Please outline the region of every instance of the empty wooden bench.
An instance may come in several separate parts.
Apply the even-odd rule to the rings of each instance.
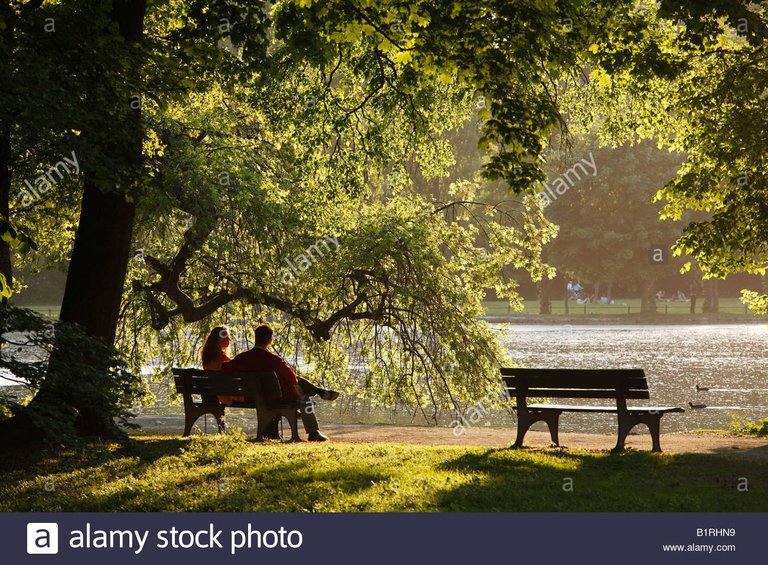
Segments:
[[[660,452],[660,419],[665,413],[685,411],[678,407],[627,407],[627,400],[649,399],[647,379],[642,369],[548,369],[526,368],[501,368],[503,381],[509,397],[515,399],[515,408],[518,418],[517,437],[513,447],[522,447],[525,434],[534,422],[543,421],[547,423],[553,444],[559,445],[558,428],[560,415],[564,412],[616,413],[618,417],[618,439],[613,451],[621,451],[630,430],[638,424],[646,424],[650,430],[654,452]],[[615,406],[552,404],[527,404],[527,398],[610,399],[615,400]]]
[[[218,371],[209,371],[193,368],[172,368],[177,392],[183,395],[185,418],[185,427],[183,435],[188,437],[196,420],[204,414],[210,414],[216,419],[220,434],[225,431],[225,406],[219,403],[217,396],[237,396],[244,397],[249,400],[245,402],[233,401],[231,408],[255,408],[257,412],[257,440],[263,439],[264,433],[276,417],[285,417],[291,426],[291,441],[299,441],[297,422],[297,412],[300,407],[300,402],[285,402],[281,400],[280,381],[274,372],[247,372],[232,374],[224,374]],[[201,400],[196,400],[192,395],[199,395]]]

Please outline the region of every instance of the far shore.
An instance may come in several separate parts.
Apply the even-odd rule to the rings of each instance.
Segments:
[[[754,317],[732,317],[722,316],[712,317],[704,315],[656,314],[641,315],[635,314],[625,315],[602,316],[576,315],[572,316],[558,315],[527,315],[483,316],[479,318],[490,323],[506,323],[552,325],[708,325],[753,324],[760,325],[768,323],[768,316]]]

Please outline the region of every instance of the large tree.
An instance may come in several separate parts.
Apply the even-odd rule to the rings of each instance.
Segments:
[[[593,36],[615,19],[634,18],[630,2],[609,2],[603,7],[577,1],[553,8],[535,3],[416,2],[366,3],[278,2],[274,14],[277,43],[255,83],[241,83],[242,93],[223,89],[221,107],[230,129],[212,122],[174,118],[159,136],[167,146],[156,177],[174,189],[159,204],[146,200],[153,212],[170,203],[182,214],[153,231],[163,233],[138,245],[147,270],[132,285],[156,328],[205,319],[221,309],[270,317],[281,315],[298,338],[294,350],[314,359],[319,367],[335,368],[352,340],[362,342],[360,353],[375,379],[377,362],[387,399],[418,385],[434,386],[457,407],[453,391],[468,399],[486,385],[499,354],[497,344],[475,319],[484,287],[498,286],[499,296],[514,296],[498,274],[505,265],[524,266],[540,277],[539,248],[551,230],[541,228],[541,218],[521,203],[511,211],[477,201],[478,185],[472,181],[452,184],[447,201],[426,203],[409,189],[414,170],[427,179],[440,174],[451,159],[450,148],[437,135],[473,108],[483,122],[480,145],[490,153],[483,170],[490,179],[503,178],[519,192],[542,175],[537,159],[551,131],[559,124],[556,81],[571,72],[578,76],[577,61],[590,58]],[[340,251],[295,279],[283,269],[283,259],[298,257],[326,233],[339,233]],[[440,395],[430,394],[434,404],[445,404]],[[194,117],[206,117],[205,103]],[[182,155],[167,151],[181,146]],[[462,42],[454,40],[460,28]]]
[[[47,156],[53,164],[51,145],[72,152],[82,184],[67,176],[54,194],[12,204],[24,223],[47,207],[50,223],[50,203],[63,202],[74,187],[80,207],[61,315],[62,322],[76,324],[93,337],[111,344],[115,336],[132,236],[136,202],[141,200],[146,125],[142,120],[142,107],[148,99],[162,105],[206,84],[212,74],[247,70],[257,63],[264,51],[266,14],[261,2],[244,7],[226,2],[201,2],[183,6],[161,2],[148,4],[143,0],[116,0],[94,6],[91,2],[3,4],[2,29],[13,30],[2,37],[14,87],[2,90],[8,101],[0,118],[0,133],[6,134],[0,152],[3,189],[7,189],[9,174],[11,186],[20,191],[31,177],[13,176],[14,166],[26,160],[9,155],[8,145],[20,155],[39,169]],[[110,424],[98,414],[101,408],[73,395],[65,395],[78,414],[78,428],[85,434],[107,433]],[[30,407],[33,411],[59,400],[63,395],[43,381]],[[64,235],[73,222],[70,208],[62,206],[56,227]],[[239,58],[216,43],[228,37],[237,39],[241,52]],[[67,355],[58,348],[49,361],[53,372]],[[37,96],[28,97],[29,90],[18,87],[34,83],[39,75]],[[7,250],[0,249],[0,264],[8,255]],[[10,271],[7,260],[1,266],[9,276]],[[145,23],[152,33],[145,42]],[[29,429],[29,418],[17,419]]]

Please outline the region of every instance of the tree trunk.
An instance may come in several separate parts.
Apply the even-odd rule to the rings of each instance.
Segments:
[[[611,303],[612,299],[612,295],[613,281],[608,281],[607,286],[607,290],[606,294],[608,299],[608,302]]]
[[[115,187],[128,187],[130,198],[119,190],[103,192],[97,187],[93,175],[84,163],[84,189],[80,216],[66,282],[60,317],[62,321],[77,323],[93,336],[112,343],[115,338],[130,251],[138,190],[136,179],[141,169],[143,136],[140,111],[131,108],[127,99],[125,105],[126,119],[120,124],[131,137],[130,142],[119,147],[120,155],[115,155],[115,161],[128,164],[130,172],[125,178],[113,179]],[[116,22],[125,41],[133,43],[142,40],[146,0],[116,0],[113,4],[112,20]],[[78,403],[78,398],[66,398],[65,401],[77,411],[76,431],[80,436],[107,437],[113,433],[98,407]],[[45,380],[32,402],[43,406],[58,393],[47,389]],[[49,364],[53,367],[62,360],[54,349]],[[24,425],[23,411],[18,419],[20,427]],[[88,136],[88,130],[84,127],[83,134]]]
[[[60,317],[63,321],[79,323],[91,334],[110,342],[114,341],[129,256],[135,210],[135,204],[127,201],[121,193],[103,193],[86,178],[80,219],[68,272]]]
[[[704,300],[702,308],[702,313],[719,313],[719,285],[717,279],[707,279],[704,283]]]
[[[11,171],[11,146],[10,131],[6,124],[0,124],[0,215],[10,222],[10,212],[9,208],[10,202],[11,182],[12,178]],[[12,286],[13,280],[13,275],[10,243],[0,238],[0,272],[5,278],[7,286]],[[8,301],[4,297],[3,302]]]
[[[539,299],[539,315],[548,315],[552,313],[551,308],[551,304],[548,281],[545,277],[538,283]]]
[[[656,281],[654,280],[641,286],[641,313],[646,314],[655,314],[657,311],[656,307],[655,292]]]

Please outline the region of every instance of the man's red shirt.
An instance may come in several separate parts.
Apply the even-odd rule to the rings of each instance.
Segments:
[[[230,361],[223,363],[221,371],[228,374],[240,372],[256,371],[275,372],[279,378],[282,395],[281,400],[286,401],[300,400],[301,396],[297,390],[298,380],[295,373],[282,357],[265,349],[255,347],[250,350],[239,354]]]

